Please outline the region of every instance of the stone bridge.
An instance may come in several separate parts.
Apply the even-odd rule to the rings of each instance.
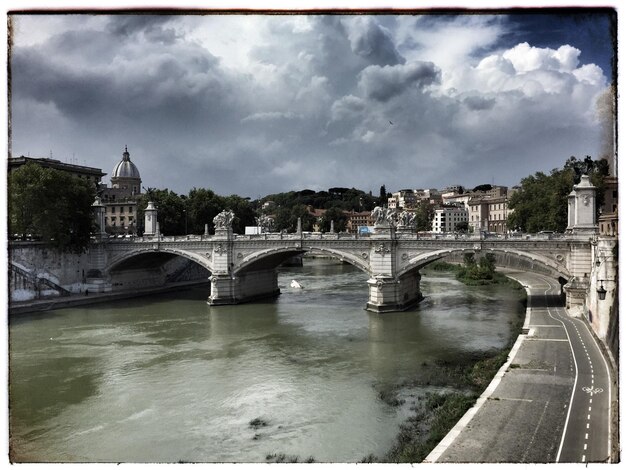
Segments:
[[[159,229],[157,208],[150,201],[145,211],[145,236],[125,239],[110,239],[105,232],[103,206],[96,200],[94,210],[99,231],[86,253],[73,255],[57,253],[43,246],[17,243],[10,245],[12,291],[41,283],[42,278],[69,292],[131,291],[208,277],[211,283],[208,301],[211,305],[237,304],[279,294],[276,268],[290,258],[308,253],[332,257],[351,264],[367,274],[368,294],[367,309],[379,312],[406,310],[420,301],[420,269],[445,256],[461,260],[464,253],[495,254],[497,264],[548,274],[562,283],[568,307],[585,305],[592,283],[617,282],[607,256],[600,257],[595,212],[595,189],[584,174],[568,198],[568,234],[512,235],[501,237],[439,235],[423,238],[412,227],[414,214],[378,207],[371,213],[375,223],[374,233],[365,236],[342,233],[307,233],[298,228],[295,234],[272,233],[266,226],[267,233],[256,235],[239,235],[232,232],[233,212],[224,211],[214,218],[215,234],[198,236],[164,237]],[[269,220],[260,216],[258,222],[261,226]],[[601,242],[607,246],[615,246],[614,242]],[[603,275],[597,271],[604,265]]]
[[[422,299],[420,289],[420,269],[436,260],[456,254],[474,253],[478,256],[493,252],[500,264],[512,264],[523,269],[540,271],[560,280],[564,287],[568,304],[575,305],[583,303],[592,266],[592,238],[581,234],[495,238],[461,238],[457,237],[421,238],[413,231],[390,228],[383,228],[368,236],[330,233],[304,233],[300,231],[294,234],[267,233],[259,235],[237,235],[228,227],[221,227],[211,236],[162,237],[157,230],[155,234],[126,240],[108,240],[95,244],[91,250],[100,254],[94,258],[104,279],[126,270],[136,270],[174,256],[184,257],[200,265],[210,272],[211,287],[208,302],[212,305],[237,304],[279,294],[276,268],[290,258],[307,253],[328,256],[352,264],[368,275],[369,297],[366,308],[376,312],[399,311],[410,308]]]

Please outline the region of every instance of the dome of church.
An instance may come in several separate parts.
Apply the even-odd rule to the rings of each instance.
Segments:
[[[115,166],[112,173],[111,178],[135,178],[140,179],[139,171],[133,162],[130,161],[130,155],[126,147],[123,156],[122,160]]]

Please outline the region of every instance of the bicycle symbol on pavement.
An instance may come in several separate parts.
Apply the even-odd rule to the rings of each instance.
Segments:
[[[590,394],[590,396],[593,396],[594,394],[598,394],[603,392],[603,389],[601,388],[586,387],[582,387],[582,390],[585,392]]]

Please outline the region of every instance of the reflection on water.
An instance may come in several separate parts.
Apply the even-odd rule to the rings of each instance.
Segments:
[[[354,462],[371,453],[381,455],[389,449],[408,410],[389,406],[378,398],[380,390],[420,376],[423,364],[504,346],[509,338],[509,321],[521,312],[521,304],[503,287],[466,288],[448,275],[422,276],[422,289],[426,299],[413,311],[381,315],[364,311],[367,294],[366,275],[348,265],[322,260],[305,260],[305,267],[281,269],[279,280],[282,295],[275,301],[234,306],[208,307],[206,287],[86,308],[67,309],[12,320],[10,328],[11,432],[16,457],[29,461],[220,462],[264,462],[268,454],[283,453],[324,462]],[[290,288],[291,279],[297,279],[304,289]],[[264,425],[251,426],[249,422],[259,417]]]

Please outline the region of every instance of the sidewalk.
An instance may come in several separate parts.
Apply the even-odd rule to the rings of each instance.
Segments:
[[[550,280],[527,273],[515,273],[512,277],[526,287],[529,299],[523,331],[513,346],[508,359],[475,404],[427,457],[423,463],[541,463],[556,462],[561,447],[561,441],[574,380],[570,347],[566,332],[562,325],[549,314],[548,305],[539,304],[540,296],[552,295],[560,291],[560,286]],[[531,305],[531,297],[540,305]]]
[[[208,281],[189,281],[166,286],[145,288],[128,291],[100,293],[91,293],[87,295],[83,293],[68,296],[8,303],[8,311],[9,315],[13,315],[38,312],[42,312],[56,309],[95,304],[148,295],[190,288],[198,285],[208,284]],[[207,291],[207,299],[209,294]]]

